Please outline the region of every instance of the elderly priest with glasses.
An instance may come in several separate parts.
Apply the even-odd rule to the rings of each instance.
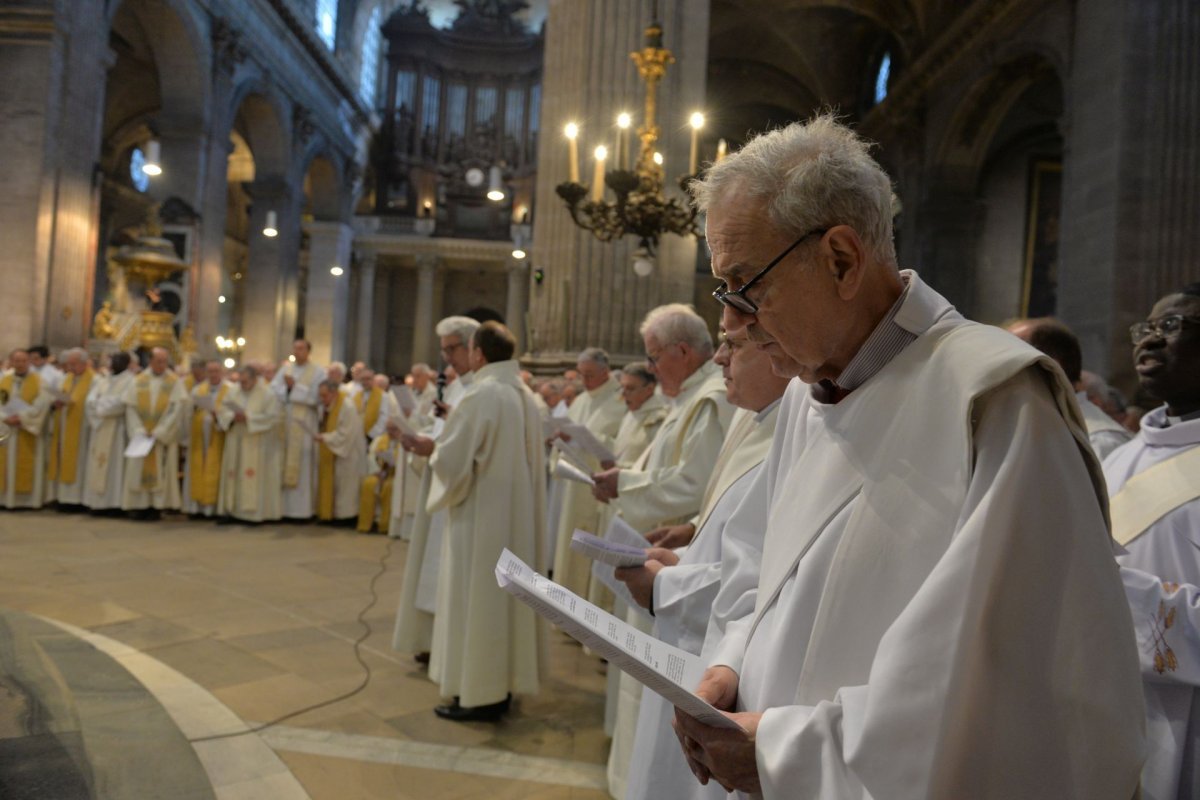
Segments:
[[[1071,388],[1050,360],[1002,330],[969,322],[915,273],[898,269],[892,238],[892,184],[857,135],[827,115],[762,135],[710,170],[692,189],[707,218],[707,237],[727,329],[747,327],[749,339],[769,355],[776,374],[791,377],[765,470],[768,512],[755,609],[729,624],[709,655],[698,693],[731,716],[743,730],[710,728],[677,710],[675,724],[684,752],[697,779],[768,798],[1076,798],[1128,800],[1136,794],[1144,748],[1141,691],[1130,615],[1111,553],[1102,474],[1090,450]]]

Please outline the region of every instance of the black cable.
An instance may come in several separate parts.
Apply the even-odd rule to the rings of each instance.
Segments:
[[[262,731],[305,713],[338,703],[351,698],[360,693],[368,686],[372,677],[372,670],[361,655],[361,646],[373,631],[370,624],[365,620],[365,615],[371,611],[378,601],[378,594],[376,588],[377,581],[386,573],[393,543],[392,537],[388,536],[384,552],[379,561],[379,569],[372,578],[368,587],[371,598],[368,604],[358,613],[356,620],[364,630],[353,644],[353,653],[364,672],[362,680],[358,686],[348,692],[325,701],[295,710],[265,723],[243,730],[188,739],[189,743],[196,743],[237,737]]]

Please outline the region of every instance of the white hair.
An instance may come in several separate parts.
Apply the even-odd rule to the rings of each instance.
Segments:
[[[64,350],[59,357],[64,364],[71,359],[77,357],[86,362],[90,359],[87,351],[79,347],[75,347]]]
[[[451,316],[443,319],[437,323],[435,330],[437,336],[442,337],[457,336],[463,345],[468,345],[475,331],[480,325],[479,321],[463,316]]]
[[[429,365],[423,362],[418,362],[413,364],[410,373],[414,375],[423,374],[432,376],[435,373]]]
[[[800,236],[815,230],[840,225],[852,226],[875,258],[890,266],[896,263],[893,235],[894,197],[891,180],[870,154],[871,144],[837,120],[833,114],[827,113],[756,136],[737,152],[710,167],[704,178],[688,185],[698,207],[704,212],[731,191],[740,191],[750,198],[765,201],[770,222],[787,236]]]
[[[338,361],[333,361],[328,365],[327,370],[336,369],[340,370],[344,375],[347,369],[345,363]]]
[[[712,339],[707,325],[690,304],[673,303],[656,307],[648,312],[638,330],[641,335],[653,334],[661,345],[685,343],[702,355],[711,356],[714,351]]]
[[[576,362],[590,362],[595,363],[607,369],[610,365],[609,357],[606,351],[601,348],[595,347],[589,347],[580,352]]]

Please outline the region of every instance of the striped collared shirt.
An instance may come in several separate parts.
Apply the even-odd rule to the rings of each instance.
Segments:
[[[814,398],[825,403],[835,402],[861,386],[882,369],[918,337],[895,322],[895,318],[907,298],[910,284],[907,274],[901,274],[905,289],[835,381],[821,381],[812,388]]]

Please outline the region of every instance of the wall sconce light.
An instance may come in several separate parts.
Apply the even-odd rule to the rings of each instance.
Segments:
[[[506,195],[503,190],[501,170],[499,166],[492,166],[489,171],[489,189],[487,193],[487,198],[494,202],[499,202],[504,200]]]
[[[277,221],[277,213],[273,210],[267,211],[265,226],[263,230],[263,235],[269,238],[274,238],[278,236]]]

